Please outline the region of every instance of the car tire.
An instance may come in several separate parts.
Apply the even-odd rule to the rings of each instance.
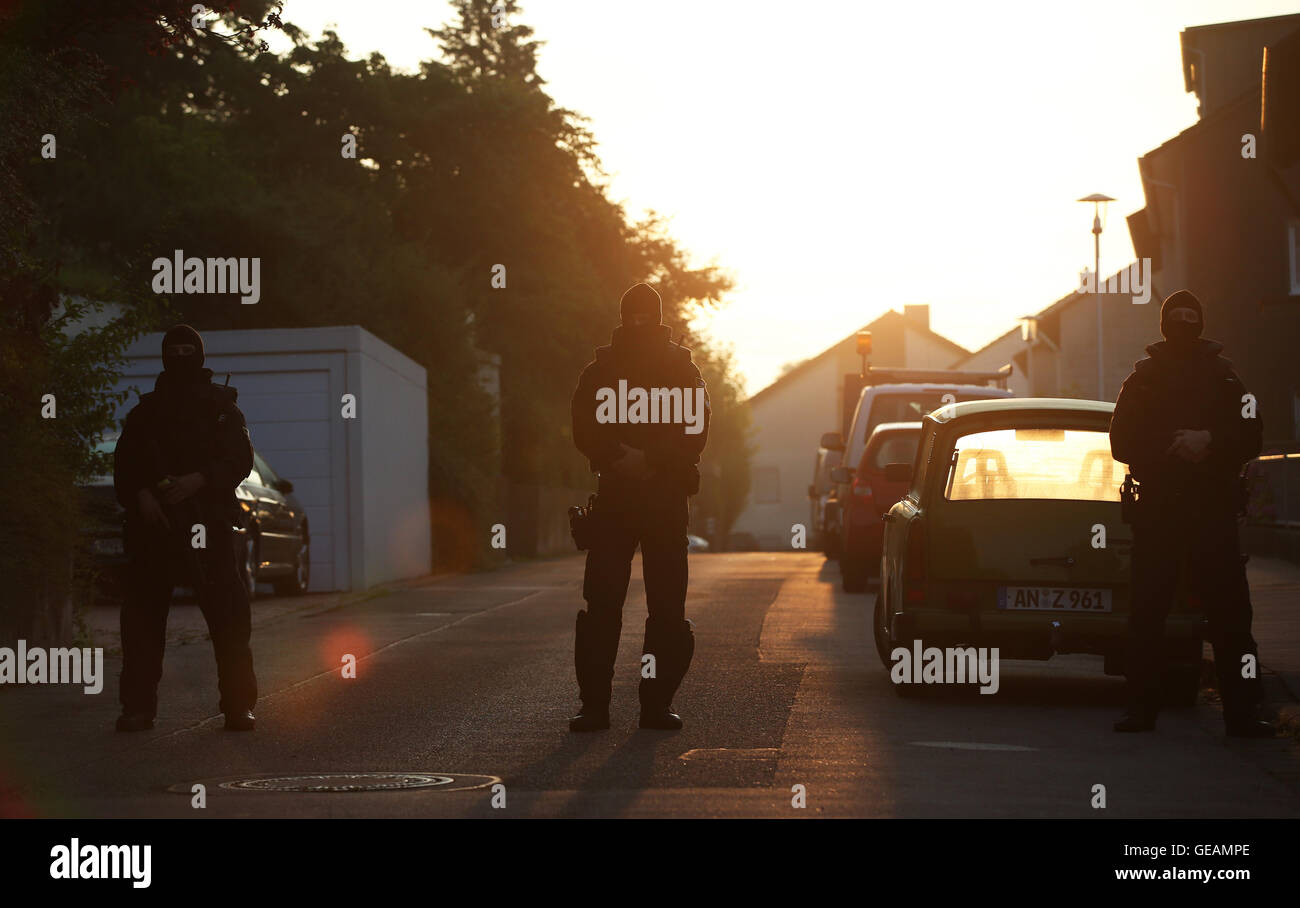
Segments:
[[[237,566],[240,579],[243,583],[247,597],[251,602],[256,596],[256,568],[258,561],[258,551],[257,542],[252,533],[245,533],[240,549],[240,557]]]
[[[1201,663],[1176,663],[1166,666],[1161,679],[1163,701],[1165,706],[1173,708],[1187,708],[1195,706],[1199,696],[1201,676]]]
[[[891,654],[894,647],[890,638],[890,633],[887,623],[887,611],[882,589],[877,595],[875,607],[873,611],[873,636],[877,653],[883,667],[888,671],[892,669],[893,665]]]
[[[288,596],[302,595],[307,592],[310,581],[310,540],[304,536],[301,540],[299,549],[294,561],[292,574],[287,577],[278,579],[273,583],[277,595]]]
[[[843,591],[853,593],[861,593],[867,590],[868,571],[863,559],[854,556],[846,552],[840,557],[841,584]]]
[[[824,553],[828,560],[839,560],[842,554],[841,550],[840,536],[837,531],[832,530],[827,532],[825,536],[826,542]]]
[[[904,699],[913,699],[921,696],[926,685],[921,683],[910,682],[906,683],[895,683],[891,677],[891,684],[897,696]]]

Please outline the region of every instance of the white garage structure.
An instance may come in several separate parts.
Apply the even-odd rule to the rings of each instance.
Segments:
[[[432,570],[427,474],[427,370],[357,325],[301,329],[203,331],[207,364],[220,384],[228,371],[255,448],[279,475],[293,482],[294,493],[307,512],[311,542],[311,591],[362,590],[388,580],[419,576]],[[143,337],[126,350],[128,360],[117,388],[150,391],[161,368],[161,332]],[[344,394],[355,395],[355,418],[342,418]],[[119,409],[119,420],[139,400],[133,392]]]

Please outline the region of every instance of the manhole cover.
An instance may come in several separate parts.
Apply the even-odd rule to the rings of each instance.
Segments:
[[[234,791],[294,793],[330,793],[371,792],[431,789],[451,791],[485,787],[501,780],[497,776],[437,773],[431,772],[390,772],[331,772],[308,774],[271,774],[223,780],[206,780],[208,785]],[[181,783],[168,788],[176,793],[187,793],[191,791],[191,783]]]
[[[310,775],[297,775],[227,781],[220,784],[221,788],[244,790],[290,792],[335,792],[372,791],[429,788],[450,784],[456,780],[450,776],[421,773],[373,773],[329,773]]]

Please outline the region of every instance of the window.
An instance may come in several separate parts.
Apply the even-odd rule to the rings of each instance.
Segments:
[[[262,486],[273,489],[280,478],[275,473],[258,453],[254,452],[254,468],[255,472],[259,473],[262,479]]]
[[[775,467],[758,467],[753,470],[753,491],[755,503],[763,504],[768,503],[777,503],[781,502],[779,479],[779,469]]]
[[[877,446],[871,460],[872,466],[877,469],[883,469],[888,463],[913,463],[920,440],[920,432],[908,433],[897,432],[887,435]]]
[[[1026,429],[1009,428],[969,434],[957,439],[944,497],[953,500],[992,499],[1053,499],[1118,501],[1125,468],[1111,457],[1108,434],[1103,431],[1040,428]]]
[[[927,414],[945,405],[945,396],[957,402],[987,399],[992,395],[961,393],[954,391],[938,390],[933,391],[887,394],[881,395],[873,401],[868,425],[872,427],[888,422],[918,422]]]
[[[889,394],[878,396],[873,403],[870,415],[869,424],[873,426],[889,422],[908,422],[919,421],[924,415],[944,405],[943,396],[945,392],[929,392],[931,393]],[[965,400],[970,398],[953,394],[954,399]]]

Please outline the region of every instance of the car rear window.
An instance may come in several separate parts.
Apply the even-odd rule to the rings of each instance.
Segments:
[[[1126,468],[1111,457],[1108,434],[1104,431],[1039,428],[1008,428],[968,434],[958,438],[947,479],[945,497],[950,500],[999,499],[1049,499],[1117,501]]]
[[[891,433],[885,437],[876,445],[875,450],[867,452],[867,457],[872,467],[876,469],[883,469],[888,463],[913,463],[920,440],[920,431],[912,433],[905,433],[901,432]]]
[[[885,394],[875,398],[872,404],[868,426],[873,427],[882,423],[897,422],[918,422],[924,416],[945,404],[944,398],[945,394],[950,395],[954,401],[959,402],[988,399],[989,395],[951,392],[939,390],[931,392]]]

